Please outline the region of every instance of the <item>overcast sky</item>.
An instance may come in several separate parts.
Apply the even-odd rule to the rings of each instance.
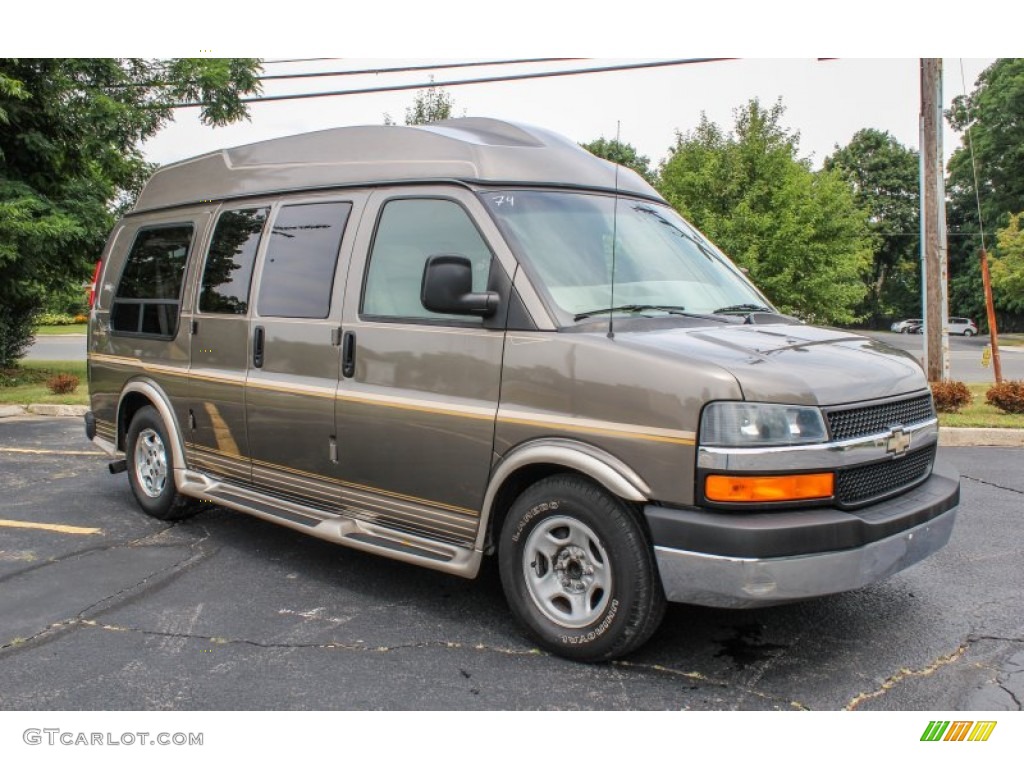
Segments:
[[[818,166],[837,144],[845,145],[857,130],[867,127],[887,130],[906,146],[917,148],[919,124],[919,59],[842,59],[827,61],[807,59],[751,59],[479,85],[452,86],[446,89],[456,102],[456,115],[495,117],[547,127],[580,142],[615,135],[617,121],[621,121],[621,136],[656,163],[664,158],[677,132],[695,128],[703,110],[712,121],[731,129],[734,110],[753,97],[768,105],[781,98],[786,110],[784,125],[800,133],[800,153]],[[197,109],[178,110],[175,121],[143,147],[148,160],[163,164],[217,149],[301,132],[339,126],[382,123],[386,112],[400,124],[417,91],[341,96],[252,104],[251,121],[212,129],[200,124]],[[594,61],[512,65],[466,69],[277,81],[265,83],[264,95],[338,90],[426,82],[432,73],[436,81],[634,62],[639,59],[599,59]],[[440,63],[445,59],[339,60],[266,64],[265,74],[351,70]],[[961,66],[968,91],[990,59],[945,59],[944,64],[944,100],[947,106],[962,91]],[[959,144],[959,138],[947,125],[943,146],[947,157]]]
[[[988,58],[945,58],[944,102],[973,87],[978,74],[995,56],[1019,53],[1019,11],[951,0],[930,0],[929,4],[860,0],[854,5],[781,0],[731,0],[722,3],[602,4],[589,0],[377,0],[369,3],[295,0],[268,7],[181,0],[159,10],[127,0],[94,0],[86,4],[17,3],[6,13],[3,38],[4,56],[257,56],[267,59],[343,56],[331,61],[267,64],[266,74],[387,67],[410,63],[564,56],[600,57],[588,62],[435,71],[437,81],[579,66],[657,59],[740,56],[740,60],[568,77],[450,87],[458,115],[486,116],[545,126],[580,142],[614,136],[618,120],[623,138],[656,164],[665,157],[677,134],[696,127],[702,111],[723,127],[732,128],[734,110],[756,96],[766,106],[781,98],[786,109],[785,124],[801,134],[800,152],[816,165],[863,127],[887,130],[908,147],[918,145],[919,79],[918,56],[940,53]],[[274,102],[252,105],[251,121],[216,129],[200,125],[197,109],[178,110],[176,119],[143,147],[148,159],[163,164],[221,148],[327,127],[382,123],[385,112],[401,123],[416,91]],[[430,72],[267,82],[264,94],[333,90],[426,81]],[[943,144],[947,158],[960,142],[947,126]]]

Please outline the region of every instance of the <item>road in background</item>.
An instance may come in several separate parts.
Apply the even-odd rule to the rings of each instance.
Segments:
[[[950,370],[952,379],[969,383],[994,383],[993,367],[984,368],[982,364],[982,354],[988,343],[988,336],[968,337],[950,335],[949,339],[950,343]],[[869,331],[857,330],[852,332],[878,339],[892,346],[910,352],[920,363],[923,359],[924,336],[915,334],[900,334],[887,331]],[[1004,379],[1024,379],[1024,347],[1001,347],[1002,370]]]
[[[27,354],[25,359],[38,360],[85,361],[86,357],[86,334],[69,334],[67,335],[45,336],[37,336]]]

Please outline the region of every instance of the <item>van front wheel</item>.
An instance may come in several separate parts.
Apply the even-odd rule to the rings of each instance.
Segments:
[[[556,475],[532,485],[514,502],[504,523],[499,542],[499,566],[503,587],[512,611],[544,648],[563,656],[584,661],[602,661],[623,656],[643,644],[656,629],[663,616],[665,601],[648,537],[634,514],[624,503],[590,481],[574,475]]]
[[[163,520],[173,520],[187,517],[199,511],[199,505],[192,499],[183,496],[177,492],[173,472],[174,468],[170,442],[160,416],[152,406],[145,406],[138,410],[131,421],[126,438],[126,455],[130,485],[137,502],[148,515]]]

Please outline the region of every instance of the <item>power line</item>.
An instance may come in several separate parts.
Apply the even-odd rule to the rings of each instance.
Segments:
[[[729,58],[696,58],[692,59],[660,60],[638,63],[589,67],[570,70],[551,71],[471,78],[459,80],[433,81],[401,85],[381,86],[298,94],[251,97],[239,99],[244,103],[252,103],[366,94],[426,89],[433,87],[454,87],[464,85],[480,84],[609,72],[668,67],[733,60]],[[206,102],[187,102],[187,103],[168,105],[172,108],[189,108],[206,106]]]
[[[297,63],[301,63],[319,61],[334,61],[339,60],[336,58],[300,58],[296,59],[273,59],[275,60],[266,59],[261,63],[268,64]]]
[[[373,75],[397,73],[491,66],[574,61],[582,61],[577,58],[533,58],[523,59],[494,60],[372,68],[352,70],[344,70],[268,75],[260,75],[254,79],[260,81],[331,77]],[[136,88],[166,87],[176,84],[169,81],[151,81],[145,82],[114,83],[103,86],[113,88]],[[338,59],[296,59],[290,61],[317,61]],[[198,85],[198,81],[190,81],[190,85]],[[272,63],[264,60],[263,64]],[[289,60],[277,60],[283,62]]]
[[[967,96],[963,63],[962,57],[959,61],[963,95],[963,102],[966,114],[965,132],[967,137],[970,154],[974,183],[974,190],[977,208],[979,227],[981,234],[981,247],[985,252],[984,223],[980,201],[980,193],[977,164],[973,142],[970,120],[970,103]]]
[[[306,73],[298,73],[278,75],[267,75],[259,77],[260,81],[308,78],[350,76],[439,70],[448,69],[506,65],[574,61],[581,60],[572,58],[533,58],[531,59],[516,59],[473,62],[439,64],[391,67]]]

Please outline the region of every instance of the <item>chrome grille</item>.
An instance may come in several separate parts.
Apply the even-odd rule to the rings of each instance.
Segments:
[[[844,440],[884,432],[896,425],[909,425],[929,420],[935,416],[930,395],[923,395],[913,398],[888,402],[877,405],[839,410],[825,410],[833,440]]]
[[[935,456],[935,445],[906,455],[900,458],[838,471],[836,479],[836,499],[840,506],[858,506],[906,488],[926,478],[930,472]]]

